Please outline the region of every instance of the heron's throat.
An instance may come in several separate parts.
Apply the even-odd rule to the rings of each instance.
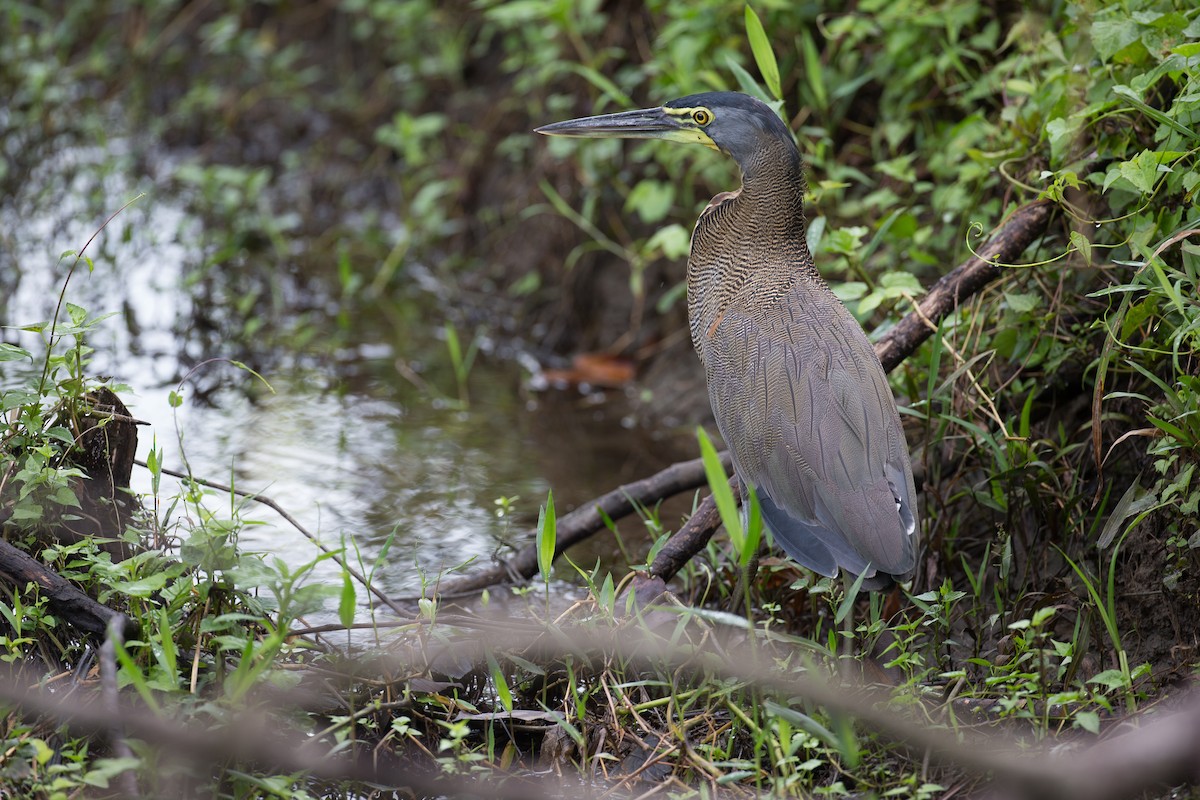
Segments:
[[[800,157],[791,143],[776,142],[770,147],[757,148],[749,160],[738,159],[744,173],[741,189],[717,195],[701,215],[694,230],[688,268],[688,308],[693,344],[703,361],[708,344],[732,310],[753,318],[772,313],[772,307],[789,293],[799,280],[822,285],[806,244],[803,202],[805,189]]]
[[[794,233],[793,224],[804,228],[804,197],[806,189],[802,161],[794,143],[777,140],[766,140],[746,157],[736,159],[742,172],[742,187],[739,193],[741,201],[780,226],[779,235],[784,238]]]

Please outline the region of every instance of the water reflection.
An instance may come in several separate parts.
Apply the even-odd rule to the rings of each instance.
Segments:
[[[254,339],[191,329],[220,309],[196,309],[222,293],[197,291],[195,232],[203,226],[165,193],[144,196],[93,243],[94,272],[81,268],[73,278],[67,300],[86,307],[93,316],[114,312],[87,340],[95,352],[89,373],[109,376],[132,389],[124,397],[133,414],[151,425],[140,430],[139,459],[157,442],[167,467],[182,468],[185,459],[194,475],[270,496],[329,546],[357,548],[368,566],[394,531],[390,555],[377,576],[384,591],[398,596],[419,593],[421,579],[475,558],[487,562],[506,543],[523,544],[550,487],[562,512],[671,460],[670,451],[621,423],[624,412],[619,396],[601,404],[568,391],[533,395],[522,389],[526,376],[515,358],[482,356],[469,377],[470,407],[460,410],[438,398],[457,394],[437,315],[430,314],[430,289],[415,284],[409,296],[380,298],[378,307],[366,309],[338,348],[300,346],[288,353],[277,335],[255,363],[274,391],[247,372],[220,360],[253,351]],[[8,232],[0,266],[8,291],[0,302],[2,323],[14,327],[50,318],[67,266],[57,255],[82,246],[97,226],[97,204],[108,210],[140,192],[147,178],[119,172],[101,153],[88,190],[85,152],[69,159],[76,176],[67,200],[48,209],[19,196],[0,204],[0,222]],[[277,554],[296,567],[318,555],[305,537],[265,507],[250,504],[243,513],[265,524],[248,526],[240,538],[243,548]],[[172,410],[167,397],[192,366],[208,360],[182,386],[185,404]],[[38,336],[9,329],[4,339],[40,353]],[[495,499],[518,496],[512,517],[497,518]],[[336,566],[325,561],[314,574],[317,580],[341,580]],[[615,551],[610,543],[585,550],[583,562]],[[336,306],[336,298],[302,298],[306,308]],[[149,476],[139,468],[134,475],[134,489],[150,492]],[[14,363],[0,371],[5,387],[19,380]],[[412,364],[425,364],[419,387],[411,379]],[[214,496],[209,505],[218,510],[229,501]],[[326,313],[326,325],[335,326],[335,311]]]

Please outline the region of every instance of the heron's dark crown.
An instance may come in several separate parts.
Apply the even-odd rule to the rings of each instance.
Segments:
[[[789,166],[799,171],[799,156],[792,133],[787,126],[769,106],[752,96],[737,92],[705,92],[674,99],[664,105],[668,108],[708,108],[712,113],[714,120],[703,130],[719,148],[733,157],[747,174],[761,165],[760,159],[773,142],[785,145],[780,155]]]

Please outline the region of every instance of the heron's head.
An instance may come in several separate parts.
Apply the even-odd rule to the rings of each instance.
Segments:
[[[754,156],[773,144],[784,143],[788,152],[795,153],[795,145],[790,130],[770,107],[749,95],[735,92],[708,92],[675,99],[659,107],[570,120],[539,127],[536,132],[549,135],[589,138],[621,138],[664,139],[674,141],[699,143],[728,154],[745,170],[753,161]]]

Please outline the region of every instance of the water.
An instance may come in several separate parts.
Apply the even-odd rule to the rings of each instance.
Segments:
[[[78,267],[66,298],[96,316],[111,313],[87,338],[95,352],[88,372],[129,386],[122,396],[134,416],[150,424],[139,429],[139,460],[157,445],[167,468],[190,468],[194,475],[271,497],[328,546],[358,550],[364,563],[371,564],[390,535],[396,538],[376,578],[383,591],[396,596],[419,594],[421,581],[472,559],[485,565],[506,543],[523,544],[551,485],[561,512],[650,471],[667,460],[640,431],[629,429],[619,393],[604,402],[572,392],[531,393],[515,342],[504,357],[482,355],[469,373],[470,404],[460,408],[438,317],[427,313],[433,298],[428,274],[392,306],[364,315],[338,348],[273,352],[261,380],[222,359],[228,355],[219,339],[195,335],[191,327],[206,316],[191,275],[201,223],[153,177],[135,173],[116,139],[107,150],[72,149],[42,168],[40,196],[15,196],[0,206],[5,299],[0,301],[0,322],[9,327],[49,320],[71,259],[58,260],[60,252],[82,248],[107,213],[145,192],[90,245],[95,270]],[[241,514],[262,524],[248,525],[240,535],[242,549],[280,556],[294,568],[315,559],[318,551],[303,534],[264,506],[247,504]],[[3,338],[38,354],[45,351],[38,335],[7,328]],[[325,561],[310,579],[341,582],[337,566]],[[144,494],[151,490],[147,470],[134,469],[133,489]],[[613,555],[611,543],[590,546],[584,560]],[[497,517],[497,498],[517,498],[508,518]],[[206,505],[227,515],[228,497],[214,493]],[[6,387],[17,379],[16,365],[0,365]],[[172,390],[185,397],[179,409],[168,402]],[[171,495],[179,482],[165,478],[162,493]],[[424,363],[426,368],[414,382],[411,369]]]

